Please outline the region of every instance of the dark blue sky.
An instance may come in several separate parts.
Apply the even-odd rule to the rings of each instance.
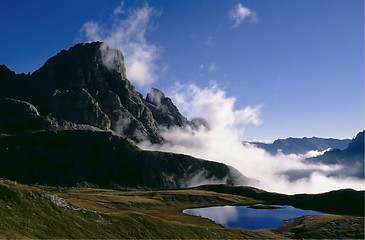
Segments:
[[[168,93],[173,91],[175,82],[182,84],[193,84],[202,89],[209,89],[213,82],[224,92],[226,98],[235,98],[234,110],[238,111],[248,106],[259,109],[256,116],[260,121],[248,121],[244,128],[243,138],[250,140],[270,140],[278,138],[312,136],[351,138],[364,128],[364,4],[362,0],[253,0],[233,1],[229,0],[171,1],[96,1],[92,0],[84,1],[26,1],[15,0],[2,2],[0,10],[0,62],[16,72],[32,72],[43,65],[47,59],[63,49],[67,49],[78,42],[97,40],[108,40],[110,45],[121,49],[126,57],[128,77],[144,95],[152,85]],[[193,117],[187,110],[186,115]],[[97,31],[91,31],[96,25]]]

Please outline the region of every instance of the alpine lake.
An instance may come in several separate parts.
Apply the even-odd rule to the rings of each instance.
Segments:
[[[242,228],[250,230],[265,229],[274,230],[290,220],[296,218],[307,215],[319,215],[324,213],[311,210],[305,210],[286,205],[268,205],[256,204],[258,205],[244,206],[223,206],[202,208],[186,209],[182,213],[203,217],[210,219],[216,223],[220,224],[227,228]]]

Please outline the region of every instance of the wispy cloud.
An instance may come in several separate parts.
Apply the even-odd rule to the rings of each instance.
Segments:
[[[229,13],[229,17],[234,23],[233,28],[235,28],[242,24],[245,20],[249,20],[251,22],[257,22],[257,17],[256,13],[247,7],[242,5],[241,2],[234,6],[234,7]]]
[[[125,13],[124,6],[124,2],[122,1],[120,5],[116,8],[114,9],[113,13],[114,15],[123,14]]]
[[[209,47],[212,47],[214,44],[213,38],[210,36],[208,38],[207,36],[204,42],[204,46],[205,45]]]
[[[160,48],[154,44],[147,41],[146,36],[146,32],[153,27],[151,27],[150,18],[159,14],[156,10],[146,4],[144,7],[125,11],[123,1],[118,7],[114,9],[112,23],[108,25],[107,24],[93,21],[86,22],[83,26],[82,31],[88,41],[101,41],[106,42],[112,47],[121,50],[125,58],[128,78],[135,84],[140,87],[149,88],[157,79],[158,72],[162,71],[157,63],[159,56]]]
[[[208,72],[213,72],[217,69],[217,65],[215,63],[211,63],[208,68]]]

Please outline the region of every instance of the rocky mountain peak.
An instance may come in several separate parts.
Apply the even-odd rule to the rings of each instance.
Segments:
[[[123,55],[121,51],[109,47],[106,43],[98,42],[76,44],[67,50],[63,50],[46,61],[42,67],[30,75],[16,74],[4,66],[0,67],[0,98],[12,98],[31,103],[42,116],[50,115],[56,119],[69,121],[79,124],[87,124],[105,130],[110,129],[130,139],[137,141],[148,139],[152,142],[162,142],[159,126],[172,127],[184,127],[188,122],[169,98],[161,91],[155,88],[151,90],[145,100],[127,78]]]
[[[147,93],[146,101],[157,106],[160,106],[161,104],[161,100],[162,102],[164,98],[165,100],[165,95],[162,91],[158,90],[160,89],[152,88],[148,94]]]
[[[112,84],[111,81],[119,80],[116,84],[120,84],[122,80],[126,80],[126,72],[124,64],[124,58],[122,54],[119,50],[110,48],[106,43],[98,42],[94,42],[92,43],[81,43],[74,46],[67,50],[63,50],[55,56],[50,58],[43,66],[32,74],[32,78],[36,81],[40,79],[44,80],[50,88],[55,88],[61,90],[67,89],[82,88],[88,89],[91,88],[104,88],[108,85]]]

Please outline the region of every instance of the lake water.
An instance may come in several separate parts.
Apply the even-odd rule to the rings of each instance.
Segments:
[[[291,219],[299,217],[306,215],[318,215],[323,213],[318,212],[310,210],[304,210],[300,209],[290,206],[272,205],[279,208],[275,209],[258,209],[250,208],[246,206],[226,206],[190,209],[183,210],[184,213],[191,215],[199,216],[211,219],[215,222],[222,225],[227,228],[242,228],[250,230],[263,229],[267,229],[271,230],[275,229],[284,224],[285,220]]]

